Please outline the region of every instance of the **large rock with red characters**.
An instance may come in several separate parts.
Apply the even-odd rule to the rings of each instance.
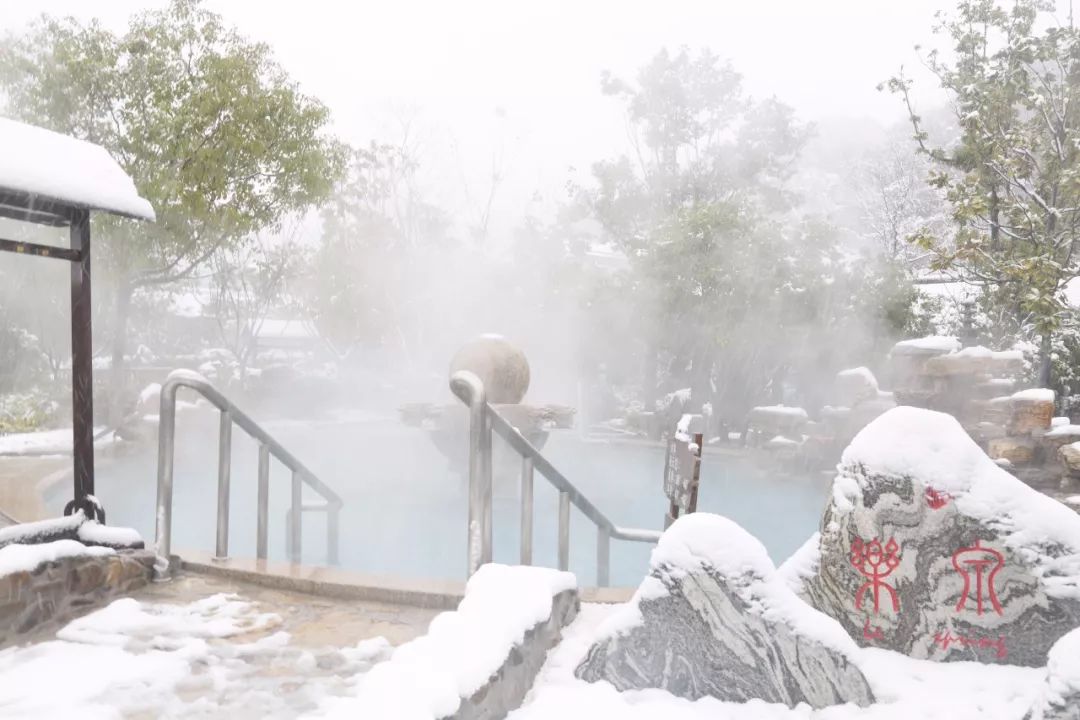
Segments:
[[[988,458],[951,415],[901,406],[886,413],[862,430],[845,450],[823,520],[815,559],[812,547],[799,554],[800,567],[817,567],[802,583],[801,594],[816,608],[836,619],[861,645],[887,648],[919,658],[1044,666],[1052,644],[1080,625],[1080,514],[1026,486]]]

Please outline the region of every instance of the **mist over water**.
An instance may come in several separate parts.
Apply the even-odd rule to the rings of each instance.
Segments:
[[[364,572],[455,579],[465,574],[465,466],[440,452],[427,429],[404,422],[402,407],[427,403],[429,426],[460,407],[448,389],[449,360],[464,343],[486,333],[500,334],[524,351],[532,371],[525,404],[571,406],[576,427],[552,431],[543,452],[618,526],[660,529],[663,523],[664,437],[683,412],[706,416],[700,509],[729,515],[757,536],[780,563],[818,528],[830,474],[743,448],[753,408],[780,405],[804,408],[812,422],[843,403],[833,383],[838,371],[865,366],[889,389],[885,358],[898,339],[961,332],[960,302],[979,300],[977,323],[987,343],[1007,347],[1048,332],[1028,309],[981,286],[956,283],[942,292],[917,283],[940,271],[926,247],[952,241],[958,220],[941,181],[926,183],[936,165],[912,143],[913,127],[901,97],[875,88],[905,66],[927,141],[951,149],[963,141],[964,127],[911,47],[932,37],[932,12],[952,5],[928,0],[871,8],[862,2],[782,3],[763,8],[725,3],[541,5],[401,3],[345,10],[339,3],[85,2],[48,1],[35,6],[51,15],[74,14],[73,28],[116,53],[48,54],[58,30],[15,11],[0,20],[8,42],[0,58],[0,112],[105,145],[159,212],[155,225],[95,215],[93,311],[98,425],[124,438],[99,456],[97,488],[112,521],[153,537],[156,464],[156,399],[143,392],[178,367],[197,369],[252,415],[345,500],[340,547],[343,567]],[[0,257],[0,434],[64,427],[70,422],[70,321],[66,266],[4,252]],[[176,451],[173,547],[209,550],[214,540],[217,415],[206,406],[181,410]],[[199,66],[206,95],[157,93],[141,58],[177,59],[147,38],[214,26],[190,52],[247,68],[237,77]],[[254,555],[256,447],[238,431],[234,436],[231,554]],[[517,560],[518,477],[502,471],[495,485],[495,560]],[[555,565],[556,494],[537,479],[536,564]],[[270,557],[283,559],[289,477],[275,462],[271,480]],[[595,570],[595,530],[574,512],[570,568],[591,579]],[[615,542],[612,580],[632,586],[645,568],[649,547]],[[93,62],[108,99],[75,113],[64,100],[87,95],[72,67]],[[65,234],[0,219],[0,236],[64,246]],[[325,519],[311,512],[304,519],[303,560],[323,562]],[[69,499],[63,483],[46,500],[54,513]]]

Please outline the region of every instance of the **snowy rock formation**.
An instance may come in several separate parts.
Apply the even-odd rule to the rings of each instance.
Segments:
[[[816,559],[816,570],[801,593],[814,607],[836,619],[860,644],[903,652],[917,658],[1042,666],[1053,643],[1080,624],[1080,515],[1029,487],[992,462],[949,414],[901,406],[879,417],[856,436],[844,453],[823,520],[817,557],[796,563],[803,568]],[[801,573],[787,571],[789,579]]]
[[[1080,628],[1063,637],[1055,644],[1049,654],[1047,677],[1042,696],[1029,716],[1027,720],[1080,720]]]
[[[813,610],[792,592],[771,563],[763,546],[734,522],[713,514],[697,513],[681,517],[664,534],[652,556],[650,572],[631,601],[601,628],[601,637],[575,672],[578,678],[591,682],[606,680],[620,690],[658,688],[692,701],[709,695],[724,701],[742,702],[755,699],[792,706],[805,702],[815,708],[851,702],[864,707],[874,699],[862,672],[850,660],[857,647],[835,621]]]

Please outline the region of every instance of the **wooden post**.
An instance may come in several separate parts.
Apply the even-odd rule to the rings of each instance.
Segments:
[[[89,517],[97,516],[94,503],[87,501],[87,495],[94,495],[93,390],[91,304],[91,268],[89,211],[82,209],[73,212],[70,228],[70,245],[73,252],[78,253],[78,258],[71,262],[71,297],[73,434],[74,498],[65,511],[83,508]]]
[[[696,457],[693,468],[689,506],[688,505],[687,514],[697,512],[698,492],[700,477],[701,459],[703,451],[703,433],[698,433],[694,435],[694,442],[697,446]]]

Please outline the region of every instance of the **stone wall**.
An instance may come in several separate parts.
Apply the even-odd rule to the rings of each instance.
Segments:
[[[154,557],[152,551],[132,550],[105,555],[67,557],[56,561],[43,563],[31,571],[19,571],[0,576],[0,647],[24,641],[30,633],[48,626],[61,624],[89,609],[144,585],[150,581]]]
[[[520,706],[533,684],[547,657],[547,652],[559,642],[562,629],[576,618],[579,606],[577,591],[571,590],[561,592],[553,598],[551,614],[547,621],[539,623],[527,632],[523,641],[513,647],[502,665],[483,687],[468,698],[463,698],[457,712],[450,717],[454,720],[495,720],[506,717],[509,713]]]

